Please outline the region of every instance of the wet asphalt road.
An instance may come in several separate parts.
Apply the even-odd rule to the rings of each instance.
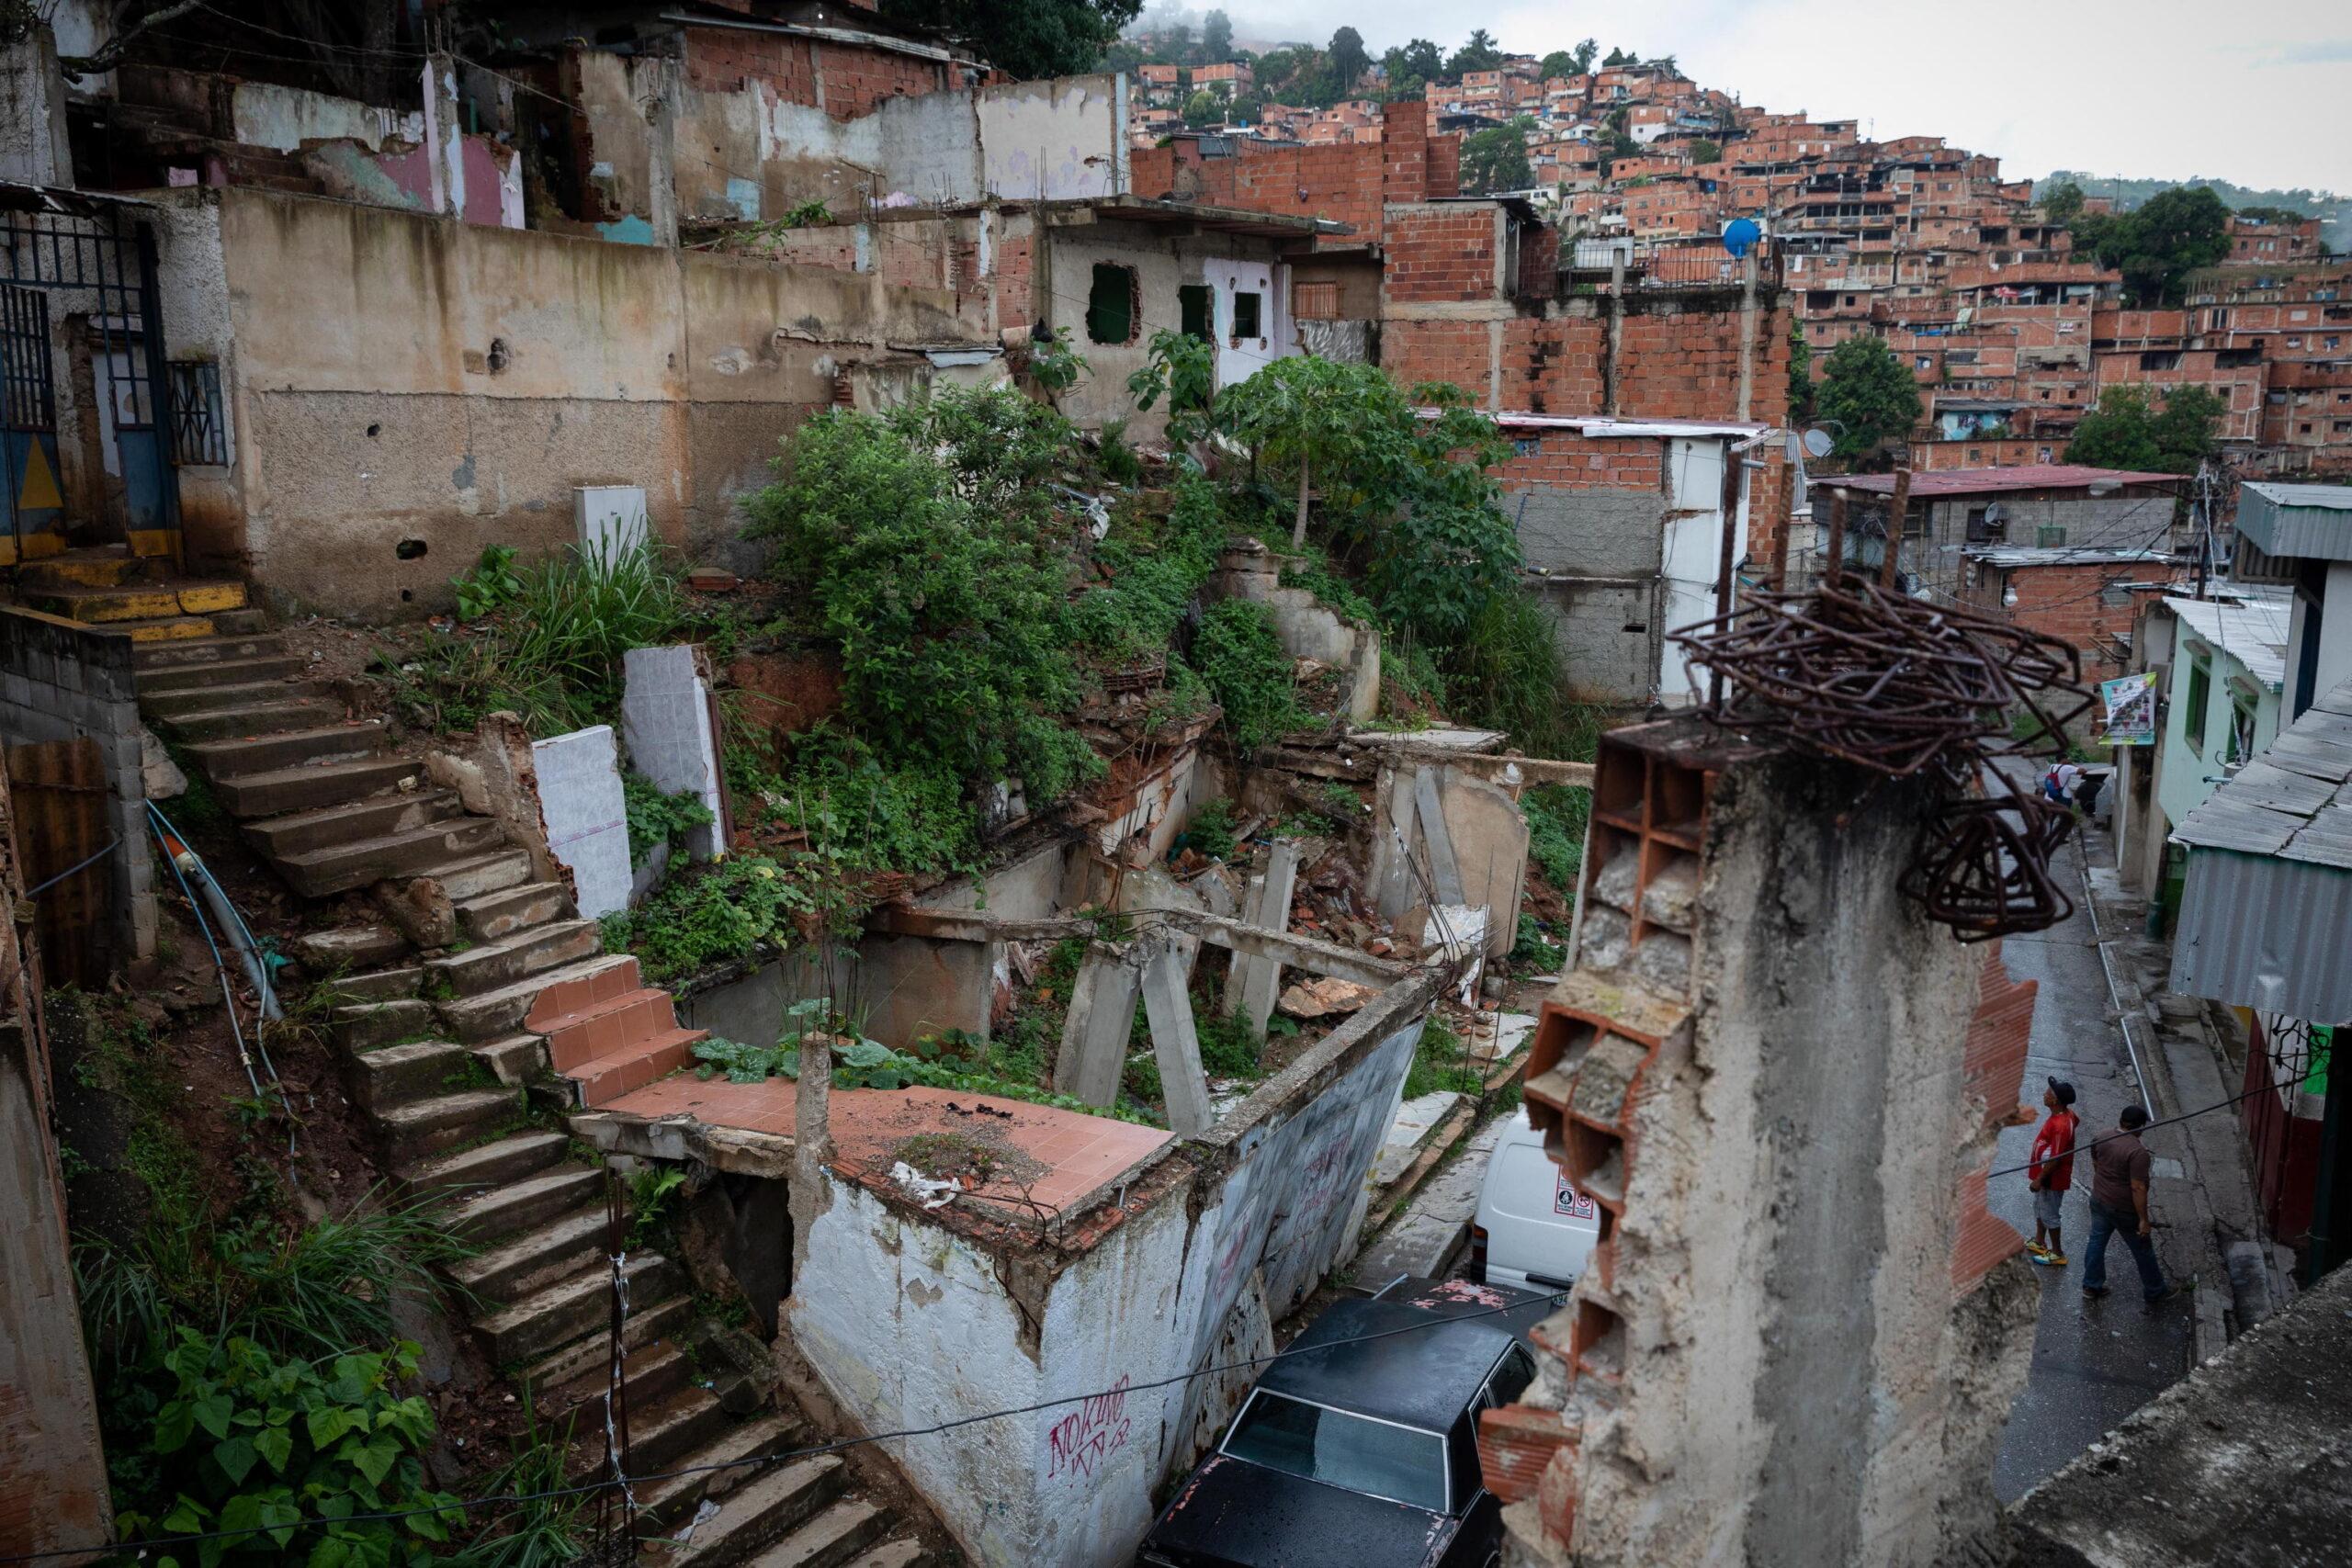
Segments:
[[[2190,1298],[2186,1292],[2152,1312],[2143,1305],[2130,1255],[2120,1239],[2109,1242],[2106,1278],[2111,1294],[2095,1301],[2079,1291],[2089,1226],[2090,1163],[2082,1154],[2062,1213],[2069,1268],[2036,1268],[2043,1292],[2029,1382],[2017,1399],[1994,1469],[1995,1492],[2006,1505],[2072,1459],[2188,1371],[2192,1330]],[[2053,1074],[2076,1085],[2086,1134],[2112,1129],[2122,1106],[2138,1097],[2129,1079],[2125,1041],[2107,1014],[2109,996],[2088,913],[2080,908],[2066,922],[2047,931],[2004,940],[2003,956],[2013,978],[2039,980],[2023,1099],[2038,1106],[2046,1077]],[[2032,1237],[2031,1197],[2022,1172],[1993,1179],[1988,1204],[1993,1213]],[[2025,1163],[2035,1128],[2022,1125],[2001,1133],[1996,1171]],[[2081,904],[2080,860],[2070,846],[2062,871],[2068,893]],[[2161,1128],[2147,1142],[2159,1163],[2169,1153]],[[2153,1213],[2161,1258],[2167,1217],[2160,1207]],[[2094,860],[2112,859],[2098,833],[2090,849]]]

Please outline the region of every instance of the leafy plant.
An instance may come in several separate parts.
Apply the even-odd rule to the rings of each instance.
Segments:
[[[567,1464],[572,1422],[550,1429],[542,1427],[527,1393],[525,1397],[523,1428],[514,1440],[510,1461],[484,1481],[481,1490],[491,1496],[516,1499],[483,1521],[481,1531],[460,1558],[464,1568],[554,1568],[586,1561],[591,1554],[594,1531],[585,1515],[596,1499],[593,1492],[575,1490]]]
[[[633,867],[641,869],[650,860],[655,848],[666,844],[675,850],[690,829],[709,825],[716,819],[707,804],[691,790],[666,795],[650,780],[632,770],[623,775],[625,810]]]
[[[1247,1021],[1240,1016],[1200,1011],[1194,1019],[1203,1067],[1209,1077],[1254,1078],[1261,1076],[1261,1042],[1251,1034]]]
[[[518,551],[511,546],[494,544],[485,547],[475,568],[452,579],[460,618],[472,621],[512,604],[523,592],[523,577],[514,569]]]
[[[1917,381],[1908,365],[1897,359],[1883,339],[1866,334],[1840,342],[1823,361],[1824,376],[1814,397],[1820,418],[1834,428],[1834,455],[1849,459],[1865,458],[1889,441],[1905,438],[1920,418],[1921,402]]]
[[[617,940],[639,956],[649,981],[693,974],[718,962],[747,957],[759,951],[785,952],[793,944],[795,916],[820,908],[819,897],[772,857],[736,853],[715,863],[695,865],[664,880],[642,906],[624,918],[608,917],[604,928],[607,945]]]
[[[1220,861],[1229,859],[1235,852],[1233,803],[1228,799],[1219,796],[1195,807],[1184,829],[1182,836],[1185,842],[1208,859]]]
[[[1148,345],[1146,365],[1129,377],[1128,389],[1139,410],[1148,412],[1163,396],[1168,400],[1167,437],[1172,446],[1182,447],[1205,438],[1218,424],[1215,344],[1207,340],[1189,333],[1162,329],[1155,333]]]
[[[1075,384],[1080,374],[1091,368],[1087,360],[1073,348],[1069,328],[1057,328],[1049,339],[1031,339],[1027,367],[1028,375],[1041,387],[1051,392],[1064,391]]]
[[[1313,722],[1297,702],[1290,659],[1283,652],[1266,607],[1249,600],[1222,600],[1204,615],[1193,644],[1191,660],[1224,711],[1224,721],[1238,747],[1250,752],[1276,742]]]
[[[1560,785],[1538,785],[1524,791],[1521,805],[1530,829],[1530,856],[1554,887],[1573,901],[1576,894],[1590,797],[1589,790]]]
[[[1168,519],[1155,531],[1148,531],[1127,516],[1114,518],[1113,529],[1093,551],[1097,574],[1107,579],[1081,592],[1067,612],[1069,633],[1079,647],[1124,663],[1158,654],[1172,643],[1178,626],[1214,570],[1229,532],[1215,487],[1199,474],[1187,474],[1179,479]]]
[[[630,1225],[626,1239],[627,1249],[633,1251],[642,1250],[668,1226],[670,1204],[687,1179],[685,1171],[674,1166],[648,1166],[637,1171],[629,1180]]]
[[[1125,439],[1127,419],[1105,420],[1097,434],[1097,458],[1104,477],[1115,484],[1129,488],[1138,485],[1145,476],[1141,459]]]
[[[1550,941],[1544,926],[1532,916],[1522,911],[1518,918],[1515,943],[1508,958],[1514,966],[1543,967],[1556,965],[1565,955],[1563,946]]]
[[[418,1347],[405,1341],[379,1353],[345,1353],[312,1360],[281,1355],[240,1336],[219,1341],[183,1326],[161,1359],[160,1396],[145,1444],[119,1457],[116,1468],[142,1473],[140,1495],[173,1499],[158,1515],[134,1509],[118,1511],[117,1525],[127,1537],[254,1530],[250,1534],[200,1540],[157,1557],[164,1564],[297,1560],[315,1565],[426,1563],[465,1519],[458,1498],[426,1486],[422,1456],[435,1430],[430,1407],[421,1395],[398,1396],[394,1388],[415,1373]],[[422,1509],[397,1520],[363,1516]]]
[[[783,228],[821,227],[831,226],[836,220],[822,198],[813,198],[802,202],[788,209],[778,221]]]
[[[1483,1091],[1483,1082],[1475,1066],[1469,1065],[1466,1043],[1447,1025],[1433,1015],[1426,1021],[1402,1092],[1408,1100],[1442,1089],[1476,1096]]]

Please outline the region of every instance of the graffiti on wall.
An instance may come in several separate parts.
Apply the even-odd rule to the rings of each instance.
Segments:
[[[1056,1421],[1048,1429],[1049,1479],[1067,1473],[1091,1480],[1100,1466],[1126,1445],[1131,1430],[1131,1421],[1125,1410],[1130,1378],[1123,1374],[1109,1392],[1084,1399],[1076,1410]]]

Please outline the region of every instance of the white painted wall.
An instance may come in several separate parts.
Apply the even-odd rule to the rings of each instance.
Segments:
[[[1020,1308],[1000,1280],[995,1258],[961,1235],[846,1182],[831,1180],[786,1313],[797,1344],[850,1414],[870,1432],[917,1427],[978,1411],[1066,1400],[1046,1410],[893,1444],[899,1463],[974,1561],[1004,1568],[1090,1568],[1127,1559],[1152,1518],[1152,1492],[1165,1472],[1190,1462],[1209,1379],[1150,1389],[1216,1358],[1226,1327],[1247,1294],[1260,1289],[1276,1316],[1291,1309],[1353,1246],[1366,1203],[1365,1178],[1393,1116],[1423,1021],[1392,1029],[1321,1093],[1292,1108],[1243,1106],[1210,1140],[1231,1140],[1233,1164],[1188,1220],[1195,1176],[1119,1224],[1051,1284],[1033,1342],[1024,1342]]]
[[[232,115],[237,141],[288,152],[300,150],[305,142],[348,139],[379,152],[389,139],[422,143],[425,137],[424,111],[381,108],[347,98],[266,83],[239,82],[232,90]]]
[[[1009,84],[979,89],[976,95],[983,184],[989,195],[1013,199],[1085,199],[1122,194],[1125,188],[1126,127],[1123,95],[1115,73]]]
[[[1669,442],[1668,516],[1665,523],[1662,558],[1664,627],[1668,637],[1714,615],[1723,532],[1722,491],[1727,443],[1720,438],[1690,438]],[[1690,705],[1704,698],[1708,678],[1679,646],[1667,641],[1660,649],[1659,698],[1668,705]],[[1746,515],[1745,479],[1736,525]]]
[[[1220,388],[1238,383],[1273,361],[1295,353],[1287,310],[1289,267],[1278,262],[1211,259],[1203,262],[1204,276],[1216,295],[1217,374]],[[1260,335],[1247,339],[1233,338],[1235,296],[1252,291],[1260,296]]]

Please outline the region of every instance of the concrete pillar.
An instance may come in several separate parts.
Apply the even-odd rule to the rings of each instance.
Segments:
[[[1278,960],[1261,955],[1237,955],[1238,987],[1240,1011],[1253,1034],[1262,1039],[1280,991],[1282,966]],[[1297,865],[1296,846],[1282,841],[1273,846],[1263,885],[1260,913],[1251,924],[1278,932],[1287,932]]]
[[[1162,941],[1152,942],[1140,978],[1170,1128],[1181,1137],[1201,1137],[1214,1122],[1182,958],[1172,943]]]
[[[429,56],[422,73],[423,105],[428,167],[429,193],[434,212],[461,216],[467,204],[461,122],[458,111],[457,70],[454,57],[441,52]]]
[[[0,178],[33,185],[72,186],[74,181],[65,114],[65,93],[54,38],[49,25],[36,21],[20,42],[0,53]]]
[[[1736,416],[1741,421],[1749,420],[1754,382],[1755,355],[1758,326],[1758,247],[1752,245],[1743,258],[1743,287],[1740,318],[1741,337]]]
[[[1056,1091],[1106,1109],[1115,1103],[1129,1048],[1138,982],[1138,967],[1128,950],[1100,942],[1091,945],[1074,984],[1053,1080]]]
[[[1220,1016],[1231,1017],[1238,1010],[1250,961],[1248,954],[1236,951],[1231,953],[1226,982],[1220,996],[1219,1008]],[[1250,876],[1240,917],[1244,923],[1255,927],[1264,927],[1263,895],[1266,879],[1261,874]]]
[[[828,1207],[824,1170],[834,1156],[829,1123],[831,1068],[830,1044],[816,1039],[804,1039],[800,1047],[795,1112],[795,1151],[787,1206],[792,1224],[792,1287],[796,1292],[805,1274],[810,1235],[815,1219]]]
[[[1457,906],[1464,901],[1463,882],[1439,794],[1437,769],[1424,766],[1417,769],[1414,783],[1414,803],[1437,903]]]

